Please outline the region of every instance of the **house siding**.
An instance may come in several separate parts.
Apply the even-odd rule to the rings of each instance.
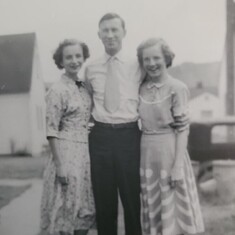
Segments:
[[[32,143],[32,155],[35,156],[40,155],[43,149],[43,144],[44,146],[47,141],[46,142],[45,125],[45,98],[44,83],[42,77],[40,66],[39,57],[36,43],[35,42],[34,55],[33,63],[32,76],[31,82],[30,97],[30,106],[29,108],[30,112],[30,116]]]
[[[1,109],[0,116],[0,154],[31,154],[32,149],[31,146],[31,139],[29,123],[30,123],[29,114],[29,94],[13,94],[9,95],[0,95],[0,105]]]
[[[214,118],[219,118],[224,116],[225,112],[225,108],[222,100],[218,97],[212,94],[205,92],[198,96],[193,99],[191,99],[189,103],[190,113],[190,117],[191,121],[197,121]],[[202,115],[204,114],[208,113],[207,114],[211,113],[211,115],[210,116]]]

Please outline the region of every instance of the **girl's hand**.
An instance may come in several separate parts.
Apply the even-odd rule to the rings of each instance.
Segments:
[[[62,186],[67,186],[68,184],[68,180],[66,172],[64,168],[65,167],[60,167],[62,166],[58,167],[57,166],[56,173],[56,177],[59,182]]]
[[[174,188],[178,185],[182,184],[184,176],[184,171],[183,167],[174,166],[172,169],[170,177],[170,182],[169,182],[171,187]]]

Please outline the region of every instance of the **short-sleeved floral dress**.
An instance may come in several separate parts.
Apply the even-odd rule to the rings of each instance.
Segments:
[[[176,79],[169,77],[162,83],[154,83],[150,81],[143,83],[140,89],[140,103],[139,110],[143,133],[141,141],[141,166],[140,170],[141,180],[142,202],[142,219],[143,235],[168,235],[191,234],[200,233],[204,231],[204,226],[198,198],[197,190],[191,163],[186,149],[183,157],[184,161],[184,177],[182,183],[174,188],[171,188],[169,184],[169,177],[174,163],[175,157],[176,131],[171,126],[175,118],[179,118],[187,111],[188,105],[188,89],[183,83]],[[148,99],[150,95],[153,99]]]
[[[91,99],[87,90],[83,83],[78,87],[73,80],[62,74],[61,79],[52,86],[48,93],[46,98],[47,104],[46,118],[47,132],[47,136],[55,137],[59,139],[59,145],[62,158],[62,162],[68,174],[68,187],[63,188],[56,178],[56,168],[52,156],[50,158],[46,166],[44,173],[44,181],[41,208],[41,227],[42,233],[53,235],[61,231],[73,234],[73,230],[88,229],[94,224],[95,218],[95,213],[90,174],[90,161],[88,149],[88,122],[90,117],[91,105]]]

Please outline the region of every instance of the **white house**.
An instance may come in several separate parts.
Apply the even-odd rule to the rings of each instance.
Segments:
[[[226,91],[224,82],[226,77],[224,73],[224,62],[211,62],[209,63],[202,63],[198,64],[192,63],[184,63],[180,65],[170,68],[169,71],[172,76],[178,78],[185,83],[188,87],[190,91],[190,99],[189,103],[190,113],[190,121],[203,121],[219,119],[225,115],[225,111],[226,107],[225,102]]]
[[[44,85],[40,68],[38,49],[37,51],[36,35],[33,33],[26,33],[28,34],[8,35],[0,36],[0,155],[15,154],[29,154],[33,156],[40,154],[46,141],[45,136],[45,110],[44,89]]]
[[[190,102],[189,100],[190,117],[191,121],[204,121],[208,120],[217,119],[223,117],[225,112],[225,107],[223,101],[224,100],[221,100],[219,96],[216,88],[209,87],[205,88],[201,87],[203,88],[198,88],[190,89],[191,97]]]

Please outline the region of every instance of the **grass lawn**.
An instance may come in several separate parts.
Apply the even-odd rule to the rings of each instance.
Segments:
[[[10,201],[16,197],[17,197],[27,190],[29,187],[30,189],[30,184],[22,186],[0,186],[0,209],[10,203]]]
[[[234,235],[235,233],[235,202],[234,204],[226,205],[220,205],[214,206],[204,205],[202,209],[204,215],[206,232],[205,231],[205,235]]]
[[[46,161],[46,157],[22,157],[14,156],[16,157],[8,156],[0,156],[0,179],[23,179],[38,178],[42,178],[43,173],[43,169]]]
[[[223,199],[216,192],[214,193],[205,194],[199,193],[200,197],[201,207],[204,219],[205,227],[205,233],[202,235],[234,235],[235,233],[235,198],[231,201],[229,203],[225,203]]]
[[[38,178],[42,178],[43,173],[43,169],[46,161],[46,157],[39,157],[35,158],[29,157],[21,157],[15,156],[17,157],[7,156],[0,156],[0,179],[25,179]],[[23,193],[28,189],[29,189],[31,185],[27,184],[28,185],[14,186],[6,186],[0,185],[0,209],[4,206],[10,203],[13,199],[17,197]]]

